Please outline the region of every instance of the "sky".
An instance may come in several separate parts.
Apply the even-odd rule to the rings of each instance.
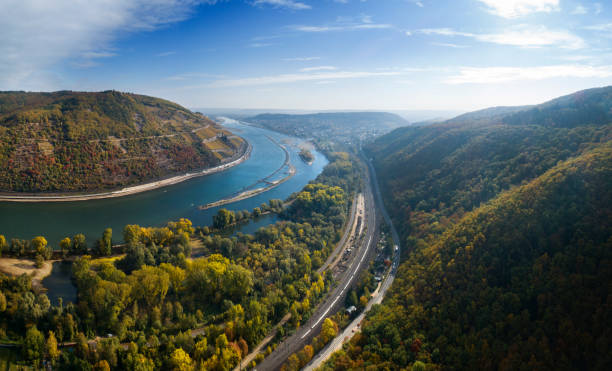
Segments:
[[[536,0],[45,0],[3,0],[0,4],[0,90],[52,91],[57,90],[97,91],[111,89],[155,96],[171,100],[188,107],[219,108],[337,110],[473,110],[492,106],[534,104],[585,88],[612,85],[612,1]]]

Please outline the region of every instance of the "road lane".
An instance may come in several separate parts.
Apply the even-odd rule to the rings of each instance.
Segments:
[[[375,236],[377,235],[376,214],[374,199],[371,188],[369,175],[367,173],[364,192],[365,213],[364,211],[365,234],[364,238],[360,239],[352,256],[348,269],[340,275],[337,285],[328,293],[306,323],[297,329],[295,333],[283,341],[255,370],[278,370],[290,355],[300,350],[312,340],[320,331],[323,319],[336,310],[341,309],[344,305],[344,299],[352,284],[356,283],[355,279],[368,264],[363,264],[374,249],[376,242]]]

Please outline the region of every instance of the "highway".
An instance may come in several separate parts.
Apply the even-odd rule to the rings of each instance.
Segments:
[[[360,193],[354,197],[351,208],[349,220],[345,226],[343,235],[326,261],[317,271],[317,273],[322,274],[324,270],[331,265],[334,265],[337,259],[341,257],[341,254],[344,250],[348,241],[353,237],[353,232],[356,228],[356,218],[359,212],[363,213],[363,207],[359,208],[358,205],[363,197]],[[280,322],[276,324],[270,333],[261,341],[257,345],[254,349],[249,352],[234,369],[233,371],[240,371],[243,365],[248,365],[269,343],[273,339],[277,332],[279,327],[282,327],[290,319],[290,315],[288,312]]]
[[[366,314],[374,304],[380,304],[395,277],[396,272],[400,262],[400,258],[399,237],[382,202],[375,171],[370,161],[364,158],[364,161],[368,164],[369,172],[371,176],[372,187],[375,195],[377,209],[390,227],[394,244],[398,249],[394,249],[392,266],[389,273],[383,281],[375,297],[371,299],[362,313],[358,316],[335,338],[325,347],[304,367],[303,371],[310,371],[318,369],[333,353],[341,349],[343,344],[351,338],[356,332],[360,331],[360,325]]]
[[[361,272],[368,267],[369,257],[373,251],[377,240],[377,230],[375,205],[371,187],[369,175],[367,173],[364,191],[365,213],[364,217],[365,233],[358,241],[355,249],[348,261],[346,270],[340,274],[337,283],[324,298],[310,317],[295,333],[286,339],[254,369],[259,371],[278,370],[290,355],[298,351],[311,342],[314,337],[319,334],[324,319],[344,307],[344,300],[347,293],[358,280]]]

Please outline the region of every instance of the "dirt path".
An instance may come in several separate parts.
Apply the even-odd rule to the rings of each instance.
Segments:
[[[24,274],[30,275],[32,278],[32,287],[37,291],[41,291],[45,289],[42,285],[42,280],[46,277],[51,274],[53,263],[59,260],[49,260],[44,262],[42,268],[36,268],[34,260],[28,259],[6,258],[0,258],[0,271],[9,275],[16,276]]]

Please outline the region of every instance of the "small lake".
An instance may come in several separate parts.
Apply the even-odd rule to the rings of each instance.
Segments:
[[[77,290],[71,280],[72,261],[60,261],[58,262],[54,262],[51,274],[42,280],[42,284],[48,290],[47,295],[52,305],[59,305],[59,298],[61,297],[64,305],[70,302],[76,303],[77,297]]]
[[[232,120],[225,120],[224,126],[249,141],[253,147],[250,159],[226,171],[189,180],[182,183],[135,195],[110,199],[74,202],[46,203],[22,203],[0,202],[0,234],[4,234],[8,240],[15,237],[29,239],[39,235],[44,236],[55,249],[62,238],[80,233],[85,234],[90,245],[98,238],[106,227],[113,228],[113,242],[121,242],[123,227],[128,224],[138,224],[142,226],[164,226],[167,222],[184,217],[190,219],[195,226],[212,225],[212,217],[220,207],[199,211],[198,206],[231,196],[243,191],[247,190],[263,178],[273,173],[283,165],[285,155],[282,149],[270,139],[282,144],[289,150],[291,163],[296,167],[296,175],[277,187],[254,197],[223,206],[232,210],[250,210],[271,199],[285,199],[294,192],[298,191],[317,176],[328,162],[322,154],[315,151],[316,160],[309,166],[299,158],[299,145],[304,142],[300,139],[271,131],[242,124]],[[243,232],[251,232],[264,225],[274,221],[270,219],[262,219],[266,221],[257,221]]]

